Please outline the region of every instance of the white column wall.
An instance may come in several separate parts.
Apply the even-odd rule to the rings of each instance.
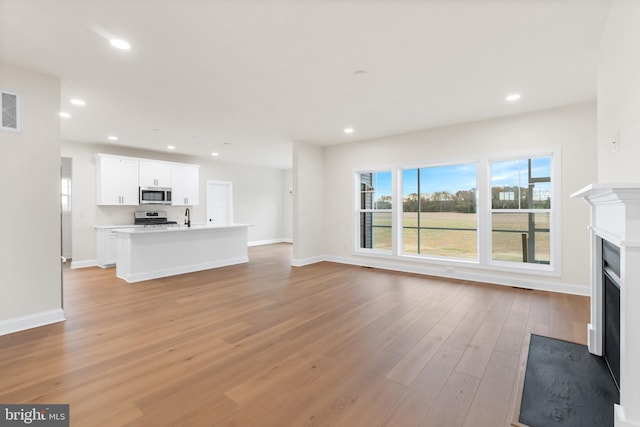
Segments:
[[[640,50],[637,45],[640,38],[640,0],[613,0],[600,44],[598,67],[598,183],[640,182],[640,169],[637,162],[640,157],[640,80]],[[618,139],[620,147],[617,151],[612,143],[614,139]]]
[[[640,38],[640,2],[636,0],[612,0],[608,18],[603,32],[599,51],[598,72],[598,183],[613,183],[640,182],[640,169],[638,165],[640,154],[640,80],[640,50],[637,45]],[[616,427],[640,426],[640,365],[637,360],[640,355],[640,343],[637,333],[621,348],[625,360],[631,358],[635,360],[621,368],[621,405],[616,412]],[[629,334],[629,327],[640,324],[640,287],[637,280],[621,291],[621,309],[628,313],[622,321],[621,332]],[[637,278],[640,273],[636,264],[628,266],[629,272],[634,271]],[[627,248],[622,251],[636,253],[638,248]],[[611,143],[615,140],[619,141],[619,150]]]
[[[22,94],[22,132],[0,131],[0,180],[3,184],[3,207],[0,211],[0,271],[2,275],[0,282],[0,335],[22,329],[63,320],[61,289],[60,147],[60,119],[58,115],[60,104],[60,84],[59,79],[0,62],[0,89]]]
[[[325,239],[324,228],[325,220],[331,207],[326,206],[324,199],[325,179],[325,173],[323,148],[317,145],[299,142],[295,142],[293,148],[293,239],[294,243],[293,256],[293,265],[302,265],[321,260],[324,253],[324,245]]]

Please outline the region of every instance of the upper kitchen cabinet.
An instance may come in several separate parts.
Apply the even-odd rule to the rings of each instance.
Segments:
[[[170,163],[155,161],[141,160],[139,163],[139,186],[146,187],[172,187],[172,172]]]
[[[177,206],[191,206],[199,204],[199,166],[195,165],[183,165],[173,164],[171,168],[172,194],[172,205]]]
[[[138,205],[138,177],[139,169],[137,160],[122,157],[99,154],[96,157],[96,203],[99,205]]]

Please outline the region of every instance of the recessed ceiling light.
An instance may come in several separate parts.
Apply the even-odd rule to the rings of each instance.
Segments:
[[[211,155],[212,156],[216,157],[220,154],[216,152],[212,152]]]
[[[118,139],[118,137],[116,136],[110,135],[112,136],[108,136],[108,139],[112,141],[117,141]]]
[[[513,102],[519,100],[521,97],[522,96],[518,93],[509,94],[509,95],[505,97],[506,101]]]
[[[359,78],[364,78],[368,75],[366,71],[362,70],[358,70],[354,72],[354,77]]]
[[[68,118],[72,116],[69,113],[65,112],[61,112],[60,111],[59,116],[63,118]]]
[[[121,50],[130,50],[131,46],[130,43],[124,40],[118,39],[112,39],[111,41],[110,39],[110,44],[114,47]]]
[[[345,128],[344,131],[344,133],[348,134],[352,134],[354,131],[354,129],[352,128]]]
[[[229,142],[224,142],[223,145],[231,145],[231,143]]]
[[[175,150],[176,147],[172,145],[168,145],[167,148],[167,149],[171,150]]]
[[[85,106],[86,104],[86,102],[84,100],[75,98],[76,99],[71,99],[70,101],[73,105],[80,106]]]

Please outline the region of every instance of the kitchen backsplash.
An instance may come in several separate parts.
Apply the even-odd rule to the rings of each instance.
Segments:
[[[186,207],[177,207],[164,205],[162,206],[96,206],[96,225],[132,225],[134,222],[134,211],[167,211],[168,221],[175,221],[181,225],[184,221]],[[200,222],[204,221],[204,217],[198,214],[204,210],[202,206],[189,207],[192,222]]]

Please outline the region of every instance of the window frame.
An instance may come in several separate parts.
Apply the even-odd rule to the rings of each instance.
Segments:
[[[71,177],[61,177],[61,186],[60,190],[61,204],[61,209],[63,213],[70,213],[72,210],[72,188],[71,190],[72,181]],[[67,199],[66,203],[62,200],[65,195]],[[67,185],[68,192],[63,191]]]
[[[396,192],[397,179],[395,171],[397,167],[379,167],[381,168],[359,169],[355,172],[354,201],[355,199],[354,231],[355,229],[353,249],[355,253],[366,254],[372,254],[384,256],[396,255],[396,246],[395,242],[397,237],[396,214],[397,199]],[[360,216],[364,213],[391,213],[391,249],[365,248],[361,247]],[[391,176],[391,209],[375,209],[375,199],[372,209],[363,209],[361,205],[361,193],[360,184],[361,175],[369,173],[373,174],[378,173],[386,173],[387,171]]]
[[[485,200],[487,205],[485,223],[487,235],[486,244],[486,264],[492,268],[506,271],[527,272],[544,275],[561,276],[561,270],[561,190],[561,148],[520,151],[498,156],[492,156],[487,159],[486,193]],[[551,208],[547,209],[492,209],[492,162],[523,160],[541,157],[549,157],[551,162],[550,175]],[[494,213],[549,213],[549,239],[550,249],[549,264],[495,260],[493,258],[492,218]]]
[[[561,227],[562,215],[562,183],[561,179],[562,151],[560,146],[514,151],[505,153],[484,155],[478,158],[447,162],[398,163],[391,166],[367,168],[358,168],[353,170],[354,182],[352,197],[353,203],[353,255],[378,257],[393,262],[411,261],[443,266],[446,273],[456,266],[482,270],[560,277],[562,273],[561,255],[562,251],[562,231]],[[459,165],[476,164],[476,181],[477,259],[447,257],[425,254],[405,253],[403,246],[403,171],[407,169]],[[542,157],[551,157],[551,205],[549,222],[550,234],[550,255],[549,264],[528,263],[496,260],[492,259],[493,248],[492,239],[492,203],[491,162]],[[391,251],[372,248],[360,248],[360,173],[391,172],[392,184],[392,210],[370,210],[377,212],[391,212],[392,222]],[[527,210],[518,210],[521,214]]]
[[[399,238],[398,247],[398,253],[400,257],[444,261],[450,261],[458,263],[478,264],[480,255],[480,240],[479,236],[480,232],[479,199],[480,169],[480,162],[477,160],[465,161],[442,163],[425,163],[399,166],[398,170],[399,182],[399,196],[398,198],[401,202],[397,205],[399,210],[398,215]],[[475,258],[464,258],[421,253],[404,252],[404,198],[402,193],[404,186],[404,171],[414,169],[438,168],[445,167],[462,166],[464,165],[474,165],[476,169],[476,190],[475,194],[476,202],[476,254]],[[418,233],[420,233],[420,227],[418,227]],[[421,203],[419,198],[418,203]]]

